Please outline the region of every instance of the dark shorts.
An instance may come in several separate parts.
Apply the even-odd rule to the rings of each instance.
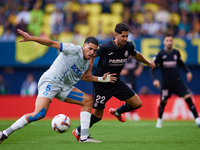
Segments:
[[[111,85],[107,83],[103,83],[106,85],[101,86],[101,84],[92,84],[94,85],[93,88],[93,108],[98,109],[104,109],[105,107],[106,102],[113,96],[120,100],[120,101],[124,101],[130,98],[135,95],[135,92],[120,80],[116,83],[115,84],[111,83],[115,86],[108,86]]]
[[[168,82],[162,85],[161,94],[161,101],[167,100],[171,95],[173,93],[179,96],[180,97],[186,96],[185,95],[190,93],[189,87],[188,89],[185,84],[184,84],[180,78],[178,79],[176,81],[172,82]]]

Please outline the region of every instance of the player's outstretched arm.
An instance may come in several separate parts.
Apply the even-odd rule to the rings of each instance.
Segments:
[[[27,32],[21,31],[23,30],[18,29],[17,31],[22,35],[23,39],[18,42],[22,42],[33,41],[41,44],[44,45],[58,49],[60,49],[60,42],[50,40],[45,38],[39,37],[30,36]]]
[[[138,52],[137,51],[137,55],[135,56],[133,56],[137,61],[147,64],[148,66],[152,68],[152,69],[156,67],[155,63],[151,60],[150,61],[146,60],[142,54]]]
[[[118,79],[114,76],[118,74],[115,73],[111,74],[108,73],[110,72],[106,73],[101,77],[93,76],[88,76],[90,77],[86,76],[83,75],[81,79],[81,80],[91,82],[102,82],[106,83],[107,82],[112,82],[113,83]]]

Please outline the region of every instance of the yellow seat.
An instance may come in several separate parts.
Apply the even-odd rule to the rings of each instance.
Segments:
[[[112,3],[110,7],[110,10],[112,14],[117,14],[121,15],[123,13],[124,9],[124,8],[123,4],[119,2],[114,2],[116,3]]]
[[[181,19],[180,15],[176,13],[171,13],[169,19],[169,20],[173,20],[176,26],[177,25],[180,23]]]
[[[101,25],[101,16],[100,18],[101,15],[90,14],[87,19],[88,25],[89,26],[91,31],[90,30],[90,34],[93,36],[96,36],[98,33],[99,28]]]
[[[4,29],[2,25],[0,25],[0,35],[1,37],[4,32]]]
[[[92,15],[100,14],[102,12],[102,8],[101,4],[97,3],[94,3],[90,4],[84,4],[84,10],[88,13]]]
[[[112,16],[111,18],[112,15],[108,13],[102,13],[100,19],[101,17],[101,24],[102,30],[105,34],[109,34],[111,29],[112,23]]]
[[[159,6],[157,4],[153,3],[147,3],[143,6],[145,11],[150,10],[153,12],[151,13],[155,13],[159,10]]]
[[[51,26],[47,25],[43,25],[41,31],[43,33],[48,36],[49,36],[53,33],[52,32]]]
[[[58,41],[64,43],[73,43],[74,38],[74,34],[71,32],[63,32],[61,33],[60,33],[58,37]]]
[[[50,14],[54,12],[55,10],[55,5],[53,3],[49,3],[45,5],[44,9],[45,13]]]
[[[143,13],[136,13],[135,15],[134,13],[133,19],[137,19],[138,23],[140,24],[144,23],[144,17]]]
[[[81,6],[80,5],[77,1],[67,1],[63,9],[66,10],[70,10],[70,12],[75,13],[79,11]]]
[[[111,22],[110,31],[114,33],[114,31],[116,24],[124,22],[123,21],[123,17],[121,15],[111,14],[110,19]]]
[[[77,32],[78,32],[82,35],[84,36],[88,36],[90,31],[90,29],[88,25],[84,24],[76,24],[74,27],[74,31]]]

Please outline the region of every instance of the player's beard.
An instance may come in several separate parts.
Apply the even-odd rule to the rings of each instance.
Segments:
[[[172,50],[172,45],[168,45],[166,48],[169,50]]]
[[[122,40],[120,42],[118,39],[118,43],[121,47],[125,45],[126,43],[126,42]]]

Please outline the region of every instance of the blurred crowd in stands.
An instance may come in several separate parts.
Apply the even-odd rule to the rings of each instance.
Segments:
[[[200,37],[200,0],[0,0],[0,41],[15,41],[18,35],[16,31],[19,28],[27,32],[32,35],[45,37],[62,42],[72,42],[76,44],[82,44],[83,40],[85,36],[94,36],[103,41],[113,38],[113,33],[115,25],[120,22],[127,23],[131,29],[129,38],[132,40],[142,37],[160,37],[162,38],[165,33],[170,33],[177,37],[189,39]]]

